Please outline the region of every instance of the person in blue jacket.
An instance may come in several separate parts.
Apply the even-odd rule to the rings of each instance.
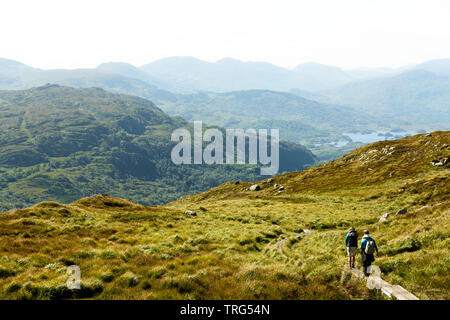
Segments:
[[[375,251],[378,258],[378,248],[375,241],[370,235],[368,230],[365,230],[362,239],[360,246],[362,259],[363,269],[365,275],[368,276],[370,275],[370,269],[371,263],[375,261],[374,255]]]

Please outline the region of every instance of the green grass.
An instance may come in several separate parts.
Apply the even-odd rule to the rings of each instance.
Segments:
[[[9,211],[0,215],[0,299],[52,299],[75,298],[115,299],[384,299],[380,292],[368,290],[363,283],[349,276],[343,267],[347,260],[344,239],[349,226],[353,226],[361,233],[368,228],[380,247],[380,256],[375,262],[383,272],[382,278],[393,284],[399,284],[422,299],[449,299],[449,226],[450,196],[449,167],[432,167],[429,159],[443,157],[448,151],[450,132],[436,132],[431,138],[424,135],[370,145],[354,152],[339,160],[300,172],[276,176],[273,183],[261,184],[261,191],[247,191],[251,183],[227,183],[203,193],[185,197],[161,207],[146,207],[129,201],[101,195],[85,198],[68,205],[46,202],[24,209]],[[64,288],[67,279],[66,268],[73,263],[80,267],[83,289],[77,293]],[[373,149],[382,150],[386,145],[400,151],[387,158],[375,156]],[[384,224],[377,221],[386,212],[392,214]],[[280,193],[273,188],[274,182],[287,188]],[[396,210],[408,208],[407,214],[394,216]],[[196,217],[183,213],[189,209],[198,212]],[[418,161],[412,160],[416,151],[420,151]],[[278,251],[276,243],[286,238]],[[305,235],[303,229],[316,231]]]

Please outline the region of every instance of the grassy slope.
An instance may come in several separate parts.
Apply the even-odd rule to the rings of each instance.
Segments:
[[[256,165],[177,166],[171,162],[171,151],[175,143],[169,140],[174,129],[184,127],[192,130],[192,124],[178,117],[171,117],[165,114],[150,101],[133,96],[113,94],[98,88],[78,89],[53,85],[46,86],[18,91],[0,91],[0,211],[26,207],[41,201],[55,201],[68,203],[85,196],[97,193],[108,193],[147,205],[166,203],[184,195],[203,191],[232,179],[252,180],[262,178]],[[299,170],[317,163],[315,156],[303,146],[281,141],[280,146],[280,172]]]
[[[368,227],[379,244],[381,256],[376,262],[383,270],[383,278],[392,283],[401,285],[423,299],[449,299],[449,193],[449,167],[431,167],[430,161],[450,156],[450,132],[434,132],[431,137],[420,135],[399,140],[379,142],[359,149],[341,159],[300,172],[278,176],[273,183],[261,184],[262,191],[248,192],[249,183],[228,183],[203,193],[182,198],[163,207],[144,207],[119,199],[101,195],[82,199],[69,205],[42,203],[28,209],[14,210],[0,215],[0,294],[2,298],[48,298],[71,297],[122,298],[256,298],[311,299],[382,298],[379,294],[367,290],[362,283],[341,277],[346,258],[343,242],[348,227],[353,224],[359,232]],[[75,296],[65,288],[65,265],[74,264],[81,266],[83,289]],[[407,207],[408,213],[402,216],[391,216],[385,224],[378,223],[379,217],[386,212],[393,213]],[[197,210],[198,216],[192,217],[182,213],[187,209]],[[287,188],[280,193],[274,188],[274,182]],[[277,250],[276,243],[283,238],[282,254]],[[306,228],[317,232],[309,235],[300,232]]]

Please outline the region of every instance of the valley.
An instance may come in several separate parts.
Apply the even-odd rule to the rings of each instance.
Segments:
[[[359,70],[347,70],[315,63],[303,63],[291,71],[265,62],[246,62],[235,59],[222,59],[214,64],[190,57],[169,57],[138,67],[122,62],[103,63],[96,68],[68,70],[44,70],[33,68],[13,60],[0,59],[0,89],[25,89],[50,83],[81,88],[98,87],[114,93],[134,95],[150,100],[169,115],[181,117],[189,121],[200,120],[211,125],[248,129],[271,128],[281,128],[281,139],[304,145],[313,151],[321,161],[333,160],[363,145],[361,140],[345,146],[331,146],[333,142],[346,139],[345,132],[368,132],[403,130],[415,132],[420,131],[449,130],[447,112],[449,105],[449,59],[434,60],[412,66],[395,69],[364,68]]]

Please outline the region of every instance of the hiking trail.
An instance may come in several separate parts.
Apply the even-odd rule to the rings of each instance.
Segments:
[[[390,298],[394,297],[398,300],[418,300],[420,299],[399,285],[393,285],[387,282],[380,277],[371,275],[370,277],[366,277],[362,271],[356,268],[349,268],[346,264],[344,267],[344,272],[347,270],[357,277],[361,279],[367,279],[367,281],[374,281],[377,286],[382,292],[385,295]],[[284,238],[275,243],[275,246],[279,254],[290,262],[294,260],[287,256],[282,250],[283,243],[289,238]],[[315,232],[304,228],[305,237]],[[299,234],[295,234],[294,237],[299,238],[302,236]]]
[[[369,278],[372,277],[379,287],[383,294],[384,294],[390,298],[394,297],[398,300],[418,300],[420,299],[399,285],[393,285],[381,279],[381,277],[370,276],[370,277],[366,277],[362,271],[356,268],[350,268],[346,265],[343,267],[351,270],[352,274],[361,279],[367,279],[369,282]]]

